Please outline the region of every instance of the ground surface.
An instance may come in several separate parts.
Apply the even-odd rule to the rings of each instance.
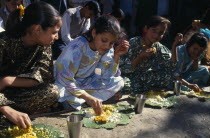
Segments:
[[[180,101],[180,105],[178,107],[170,109],[157,109],[145,107],[142,114],[138,114],[133,117],[128,125],[123,126],[119,126],[111,130],[101,129],[82,128],[82,135],[81,133],[82,138],[210,138],[210,101],[205,102],[201,102],[196,98],[189,98],[183,95],[179,97]],[[68,137],[66,118],[70,113],[66,113],[64,114],[49,115],[44,117],[39,117],[34,120],[33,119],[33,123],[42,123],[54,126],[55,127],[64,132],[65,136]],[[127,101],[123,101],[124,104],[127,104]]]

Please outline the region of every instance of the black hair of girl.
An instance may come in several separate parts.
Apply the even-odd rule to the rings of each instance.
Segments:
[[[155,27],[159,25],[160,24],[166,24],[167,25],[167,29],[171,24],[171,22],[167,19],[161,16],[152,16],[148,19],[150,20],[147,20],[146,24],[145,22],[145,26],[149,27],[147,28],[154,27]]]
[[[91,26],[91,29],[86,33],[82,35],[90,42],[93,40],[92,34],[92,30],[95,29],[96,33],[96,34],[109,33],[110,33],[117,36],[119,40],[120,38],[123,33],[122,29],[121,28],[119,23],[115,17],[107,15],[104,15],[96,19],[95,23]]]
[[[150,18],[145,21],[144,26],[142,26],[140,31],[140,35],[144,35],[143,29],[146,25],[147,27],[148,28],[155,27],[161,24],[163,24],[167,25],[167,29],[166,32],[167,32],[171,24],[171,23],[168,19],[161,16],[151,16]]]
[[[208,46],[208,39],[203,33],[199,32],[197,33],[195,33],[186,44],[187,48],[189,48],[194,44],[198,44],[200,47],[205,48]]]
[[[53,27],[57,25],[61,19],[61,16],[60,16],[58,11],[52,6],[51,5],[44,2],[36,2],[31,4],[24,10],[24,14],[22,20],[20,17],[20,9],[17,9],[11,13],[10,14],[8,18],[8,20],[6,24],[6,33],[8,36],[13,38],[23,36],[30,30],[27,29],[33,25],[39,25],[41,26],[43,30],[47,30],[49,27]]]

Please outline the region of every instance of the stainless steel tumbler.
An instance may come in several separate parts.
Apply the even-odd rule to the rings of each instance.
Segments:
[[[181,91],[181,87],[182,83],[178,80],[177,79],[174,83],[174,94],[175,92],[176,96],[179,96]]]
[[[81,133],[82,123],[83,117],[80,115],[71,115],[67,117],[67,123],[69,135],[70,138],[79,138],[81,137]]]
[[[141,114],[143,110],[146,100],[146,97],[145,96],[141,94],[137,94],[136,97],[136,101],[134,107],[136,115],[137,114]]]

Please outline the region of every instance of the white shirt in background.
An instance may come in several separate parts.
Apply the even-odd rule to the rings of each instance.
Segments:
[[[4,23],[2,18],[0,16],[0,27],[1,31],[0,32],[4,31],[5,29]],[[8,16],[10,14],[6,7],[5,6],[4,11]]]
[[[74,40],[73,39],[70,34],[71,24],[71,16],[67,13],[69,12],[65,12],[62,18],[61,34],[61,38],[67,45],[70,41]],[[84,26],[82,33],[84,33],[88,31],[90,27],[90,20],[89,18]],[[82,20],[82,19],[80,15],[80,8],[78,8],[80,7],[76,8],[76,13],[77,19],[78,17],[81,22]]]

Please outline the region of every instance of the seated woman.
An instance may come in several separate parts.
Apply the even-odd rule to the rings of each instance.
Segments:
[[[60,97],[59,102],[63,102],[79,110],[81,109],[81,105],[85,102],[91,106],[97,114],[101,114],[102,110],[102,101],[105,101],[111,97],[116,93],[123,87],[124,83],[119,71],[118,67],[120,56],[124,54],[128,51],[129,45],[127,41],[123,40],[119,45],[114,48],[113,47],[118,38],[122,32],[118,21],[114,17],[106,15],[98,18],[95,23],[92,27],[89,32],[88,32],[82,36],[77,38],[70,42],[60,55],[55,64],[55,73],[56,83],[60,90]]]
[[[129,43],[130,43],[131,47],[128,52],[127,57],[122,60],[121,68],[122,74],[123,72],[123,77],[127,77],[130,78],[131,84],[130,88],[128,91],[136,93],[146,92],[152,90],[159,90],[167,88],[169,84],[170,80],[172,80],[172,73],[175,66],[176,61],[176,57],[175,53],[176,45],[172,45],[172,56],[168,48],[163,45],[159,42],[163,37],[168,28],[170,21],[164,17],[158,16],[152,16],[147,22],[144,27],[142,36],[138,36],[130,39]]]
[[[58,88],[53,83],[53,63],[51,59],[51,49],[50,45],[58,38],[58,32],[60,28],[62,23],[61,18],[56,10],[50,5],[43,2],[37,2],[39,3],[34,3],[29,6],[23,11],[19,9],[16,10],[10,14],[7,24],[6,31],[3,35],[0,40],[0,118],[1,116],[0,127],[8,127],[9,123],[8,123],[7,119],[21,128],[25,128],[31,126],[31,121],[27,113],[32,114],[39,112],[46,111],[51,106],[57,102],[58,98]],[[24,11],[24,15],[22,14]]]
[[[205,53],[204,51],[206,50],[208,44],[208,40],[204,34],[202,33],[195,33],[186,44],[177,47],[177,51],[178,55],[177,54],[178,60],[176,70],[175,69],[174,75],[176,79],[181,81],[183,85],[182,89],[184,90],[188,90],[191,89],[195,91],[199,91],[200,88],[206,85],[207,82],[209,77],[209,72],[207,68],[207,67],[199,65],[200,60],[204,57]]]
[[[200,20],[194,20],[190,26],[186,29],[184,33],[183,32],[184,37],[183,39],[185,43],[192,37],[192,35],[196,33],[197,32],[202,32],[201,30],[205,31],[206,29],[210,30],[210,8],[208,8],[205,12],[203,16]],[[208,44],[207,51],[204,56],[204,58],[202,58],[201,63],[202,65],[206,65],[210,71],[210,41]],[[210,85],[210,81],[209,79],[209,83]]]

